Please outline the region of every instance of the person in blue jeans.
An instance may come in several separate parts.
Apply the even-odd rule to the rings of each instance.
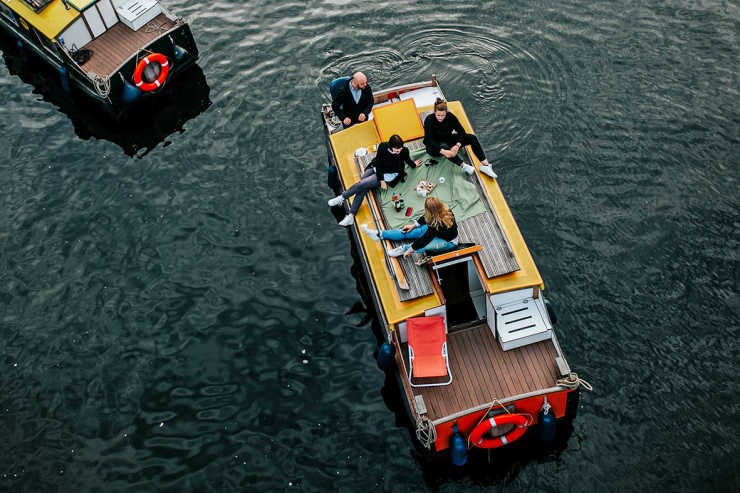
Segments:
[[[354,223],[354,218],[369,191],[379,187],[385,191],[389,186],[393,188],[400,182],[405,181],[405,166],[416,167],[421,165],[422,160],[411,161],[410,152],[399,135],[393,134],[388,141],[380,144],[375,157],[368,166],[360,180],[354,184],[341,194],[329,200],[327,204],[331,207],[339,206],[348,198],[355,196],[349,212],[338,224],[345,227]]]
[[[364,223],[362,227],[363,232],[376,242],[382,239],[397,241],[413,240],[413,242],[396,248],[388,252],[389,256],[396,257],[403,255],[406,259],[412,252],[435,254],[442,253],[454,249],[458,242],[458,230],[453,213],[448,206],[435,197],[428,197],[425,202],[424,209],[424,215],[412,223],[404,226],[400,229],[379,231],[371,229]]]

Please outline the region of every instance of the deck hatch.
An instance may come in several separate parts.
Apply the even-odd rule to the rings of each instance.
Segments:
[[[505,351],[551,338],[552,334],[551,326],[545,312],[541,298],[534,299],[531,295],[531,290],[529,290],[530,297],[523,294],[521,298],[513,297],[511,292],[492,296],[492,301],[496,315],[496,329],[501,346]]]

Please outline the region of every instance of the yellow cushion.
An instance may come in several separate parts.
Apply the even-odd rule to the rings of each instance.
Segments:
[[[420,138],[424,136],[424,130],[418,114],[416,106],[412,98],[402,101],[379,107],[373,109],[373,118],[380,138],[382,142],[386,142],[393,134],[398,134],[405,142]]]

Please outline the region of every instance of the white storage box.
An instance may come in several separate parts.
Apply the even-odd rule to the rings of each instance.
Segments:
[[[113,0],[116,11],[122,22],[132,30],[137,31],[153,19],[162,12],[162,8],[156,0]]]
[[[552,338],[552,329],[541,295],[537,298],[532,297],[532,289],[497,294],[490,297],[496,316],[496,329],[500,345],[504,351]]]

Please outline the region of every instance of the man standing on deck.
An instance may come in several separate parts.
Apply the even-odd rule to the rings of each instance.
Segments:
[[[372,91],[370,87],[367,83],[367,77],[361,72],[356,72],[346,83],[341,85],[332,100],[332,107],[336,116],[341,120],[345,128],[357,123],[366,121],[371,110],[374,102]]]

